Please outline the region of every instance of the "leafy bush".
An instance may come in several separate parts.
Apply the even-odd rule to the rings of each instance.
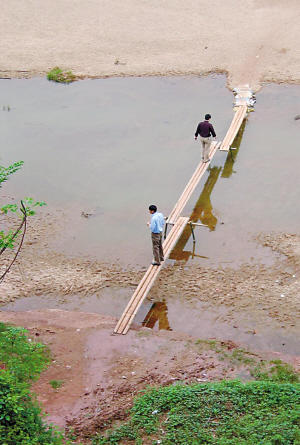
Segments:
[[[2,363],[11,376],[18,382],[26,382],[29,386],[31,381],[35,381],[46,367],[50,360],[50,354],[48,348],[41,343],[33,342],[28,337],[27,332],[24,328],[8,326],[3,323],[0,323],[0,363]]]
[[[0,445],[60,445],[62,442],[61,434],[56,431],[44,422],[41,415],[41,409],[36,400],[30,391],[30,386],[31,382],[37,379],[40,374],[46,367],[50,359],[49,352],[45,345],[31,341],[25,329],[13,327],[0,323],[0,434]]]
[[[28,385],[24,382],[16,382],[15,376],[12,375],[7,371],[2,370],[0,374],[0,441],[1,445],[46,445],[53,444],[58,445],[62,444],[61,435],[43,421],[41,415],[41,409],[31,394]]]

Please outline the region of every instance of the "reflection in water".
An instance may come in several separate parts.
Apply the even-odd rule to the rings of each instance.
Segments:
[[[238,133],[233,143],[235,149],[229,151],[223,168],[215,166],[207,169],[209,175],[202,191],[190,217],[190,221],[195,222],[201,221],[201,223],[207,226],[211,231],[215,230],[218,221],[213,212],[213,207],[211,203],[211,194],[216,184],[222,170],[221,178],[229,178],[234,173],[233,169],[234,163],[238,153],[245,128],[246,120],[244,120]],[[183,251],[191,235],[191,227],[188,225],[185,229],[170,256],[170,259],[187,261],[190,257],[199,256],[194,254],[195,245],[193,242],[193,252]]]
[[[245,118],[238,132],[234,141],[233,140],[232,146],[236,149],[228,151],[228,155],[226,159],[225,165],[224,165],[221,177],[224,178],[228,178],[234,173],[233,169],[234,163],[238,154],[238,153],[243,135],[245,128],[246,124],[246,120]]]
[[[213,213],[213,207],[211,203],[210,196],[215,185],[219,177],[222,167],[216,167],[208,168],[209,175],[203,189],[190,217],[190,221],[195,222],[201,221],[201,223],[207,225],[212,231],[215,230],[216,225],[218,221],[216,217]],[[187,261],[193,253],[189,252],[184,252],[184,248],[188,241],[191,235],[191,228],[188,224],[170,256],[170,259],[181,260]]]
[[[168,313],[168,309],[166,304],[165,301],[161,301],[163,302],[154,302],[151,307],[144,320],[142,323],[142,327],[143,326],[153,329],[158,320],[158,329],[161,330],[172,330],[170,327],[167,314]]]

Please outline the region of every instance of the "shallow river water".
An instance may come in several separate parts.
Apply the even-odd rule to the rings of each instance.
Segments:
[[[116,78],[80,81],[69,85],[56,84],[40,78],[25,80],[0,80],[1,143],[0,147],[0,164],[6,166],[18,160],[26,161],[24,165],[1,190],[1,203],[8,197],[20,198],[28,195],[46,202],[50,211],[62,210],[71,219],[57,246],[57,250],[70,254],[80,255],[137,266],[147,266],[152,259],[149,230],[146,225],[149,204],[155,203],[166,216],[171,211],[200,160],[200,141],[194,142],[195,125],[209,112],[219,140],[224,138],[233,116],[232,106],[233,94],[226,89],[225,76],[212,75],[207,77],[171,78]],[[298,179],[300,162],[299,138],[300,134],[300,121],[293,120],[300,112],[300,89],[297,85],[264,85],[258,94],[254,112],[249,115],[235,143],[237,149],[231,154],[217,152],[210,166],[184,210],[184,215],[209,226],[195,229],[197,242],[194,246],[189,232],[180,240],[169,261],[176,259],[196,261],[201,265],[225,263],[235,266],[244,261],[250,262],[260,260],[268,264],[273,261],[273,253],[259,245],[252,239],[259,231],[299,233],[300,201],[300,183]],[[119,295],[103,294],[103,298],[79,303],[76,297],[66,308],[76,308],[119,316],[132,290],[128,290]],[[175,301],[168,309],[171,328],[188,331],[192,326],[202,336],[198,313]],[[24,310],[39,307],[65,307],[57,302],[34,297],[9,305],[6,309]],[[149,303],[140,312],[137,320],[141,321],[149,308]],[[82,218],[82,212],[93,214],[90,218]],[[196,318],[192,324],[186,323],[190,316]],[[272,344],[273,332],[267,342]],[[206,320],[211,319],[207,311]]]

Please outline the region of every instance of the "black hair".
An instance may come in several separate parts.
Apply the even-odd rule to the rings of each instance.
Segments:
[[[210,114],[206,114],[205,116],[205,120],[207,120],[211,119],[211,115]]]
[[[153,211],[156,212],[157,211],[157,207],[154,205],[150,205],[149,207],[149,211]]]

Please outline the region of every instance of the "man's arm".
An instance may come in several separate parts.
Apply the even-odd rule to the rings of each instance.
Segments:
[[[152,232],[156,230],[156,224],[157,226],[156,219],[155,217],[152,217],[149,225],[151,232]]]
[[[209,124],[209,127],[212,134],[212,136],[216,138],[216,134],[212,125],[213,124]]]
[[[198,124],[195,134],[195,140],[197,140],[197,136],[201,133],[200,132],[199,130],[200,130],[199,126],[201,125],[199,124]]]

